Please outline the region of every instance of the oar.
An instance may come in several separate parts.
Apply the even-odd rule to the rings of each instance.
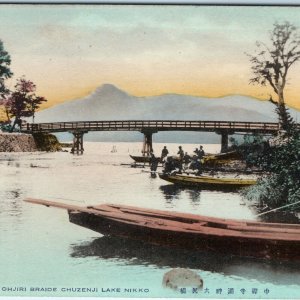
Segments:
[[[269,213],[272,212],[279,210],[283,208],[287,207],[300,203],[300,201],[297,201],[297,202],[286,205],[281,207],[270,210],[269,211],[258,214],[256,215],[259,216],[264,215]]]
[[[141,171],[141,172],[146,173],[153,173],[160,174],[161,172],[156,171],[142,170]]]

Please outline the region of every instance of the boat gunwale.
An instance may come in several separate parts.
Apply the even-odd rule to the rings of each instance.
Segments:
[[[157,230],[168,232],[173,232],[184,233],[193,235],[198,236],[205,236],[205,238],[216,238],[225,239],[229,238],[236,239],[259,242],[260,241],[264,241],[270,243],[275,243],[279,242],[282,243],[286,242],[289,243],[293,242],[296,243],[300,243],[300,229],[298,234],[293,232],[293,233],[284,232],[279,234],[275,232],[243,232],[243,231],[230,228],[216,228],[208,226],[200,226],[196,228],[184,228],[175,226],[170,224],[166,225],[153,222],[153,219],[146,219],[138,221],[130,219],[126,219],[113,216],[104,216],[103,214],[91,213],[105,219],[113,221],[121,224],[125,224]],[[146,222],[143,224],[140,222]],[[199,223],[194,225],[201,224]]]
[[[229,185],[238,186],[244,186],[251,185],[255,184],[258,181],[254,179],[247,179],[225,178],[216,178],[208,176],[185,175],[179,174],[171,175],[163,174],[159,174],[159,177],[164,180],[172,182],[181,183],[185,182],[192,183],[198,183],[199,185],[203,184],[211,185],[209,184],[218,185],[222,185],[231,186]]]
[[[90,214],[100,217],[122,222],[127,222],[138,226],[151,227],[151,222],[156,221],[153,228],[157,230],[169,230],[173,226],[172,231],[177,231],[181,229],[180,231],[209,236],[217,236],[221,231],[223,238],[230,237],[260,240],[285,241],[296,242],[300,241],[300,235],[294,232],[298,229],[300,234],[300,224],[265,223],[259,222],[247,222],[245,227],[245,221],[215,218],[213,217],[198,216],[193,214],[187,214],[175,213],[164,211],[162,212],[175,216],[181,216],[188,217],[188,215],[192,215],[196,222],[192,223],[192,224],[163,219],[163,217],[154,219],[153,217],[146,218],[141,216],[139,218],[135,215],[133,219],[132,213],[126,213],[121,211],[122,208],[131,208],[135,209],[137,207],[118,205],[120,206],[106,204],[100,205],[95,208],[90,207],[83,207],[36,199],[26,199],[27,202],[66,209],[69,213],[74,212],[78,212]],[[273,224],[279,225],[281,230],[286,230],[285,232],[277,233],[270,232],[266,233],[262,233],[262,230],[259,231],[260,228],[270,229],[274,229],[274,226],[269,227],[268,224],[275,225]],[[235,227],[234,229],[208,226],[200,226],[204,222],[208,222]],[[243,232],[241,229],[247,228],[248,223],[255,227],[256,224],[260,226],[257,227],[258,233]],[[169,223],[170,226],[165,226],[160,229],[156,227],[159,226],[158,221]],[[175,226],[177,224],[184,224],[191,228],[190,229],[186,229]],[[151,212],[158,213],[161,211],[149,209]],[[142,224],[142,222],[149,220],[149,224]],[[238,230],[236,226],[240,226],[242,228]],[[192,228],[194,223],[197,228]],[[103,210],[99,211],[102,206]],[[262,235],[258,236],[260,232]],[[145,209],[140,211],[145,211]],[[202,231],[203,228],[205,232]]]
[[[169,216],[171,215],[185,218],[197,221],[208,221],[224,223],[236,223],[241,224],[261,226],[274,227],[278,226],[280,228],[284,227],[293,229],[294,228],[300,228],[300,224],[280,223],[276,223],[255,221],[243,219],[220,218],[194,214],[185,212],[183,213],[176,211],[171,211],[155,209],[146,209],[141,207],[119,204],[111,204],[107,203],[94,206],[98,210],[102,209],[103,211],[107,211],[107,207],[112,207],[116,209],[130,209],[143,212],[158,214]],[[77,211],[88,212],[90,211],[89,206],[86,207],[51,201],[40,199],[30,198],[26,198],[24,201],[29,203],[43,205],[49,207],[53,207]],[[100,212],[96,212],[99,214]]]

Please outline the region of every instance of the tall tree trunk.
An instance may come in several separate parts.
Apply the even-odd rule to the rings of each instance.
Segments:
[[[13,132],[17,123],[18,123],[18,119],[16,117],[13,123],[13,126],[11,127],[10,132]]]
[[[283,90],[281,86],[279,87],[278,85],[278,107],[279,121],[280,129],[286,130],[285,129],[287,128],[288,124],[288,118],[287,111],[285,105]]]
[[[7,108],[5,108],[5,112],[7,117],[7,120],[10,124],[11,120],[9,114],[9,112]]]

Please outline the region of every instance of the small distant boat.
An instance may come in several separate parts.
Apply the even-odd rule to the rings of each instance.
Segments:
[[[116,153],[117,151],[117,149],[115,145],[112,147],[111,153]]]
[[[248,256],[269,259],[300,260],[300,224],[267,223],[243,220],[226,219],[196,215],[192,214],[141,208],[121,205],[112,205],[106,204],[83,207],[37,199],[26,199],[25,201],[36,204],[66,209],[68,212],[70,222],[103,234],[142,241],[147,243],[165,246],[181,248],[191,250],[202,250],[240,256]]]
[[[245,187],[256,184],[256,180],[254,179],[227,178],[220,178],[209,176],[197,176],[193,175],[175,174],[159,174],[159,177],[164,180],[180,185],[198,187],[196,188],[216,189],[231,188],[229,189]]]
[[[150,157],[148,156],[136,156],[130,155],[130,156],[135,162],[140,163],[149,163],[150,161]]]

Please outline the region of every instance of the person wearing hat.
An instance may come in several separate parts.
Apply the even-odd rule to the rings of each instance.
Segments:
[[[167,157],[167,156],[169,152],[166,146],[164,146],[163,150],[162,148],[161,157],[161,162],[163,162],[165,157]]]
[[[198,158],[201,159],[204,157],[205,153],[203,149],[203,147],[204,146],[200,145],[200,148],[198,152]]]
[[[199,149],[197,147],[193,152],[198,156],[199,153]]]
[[[181,161],[182,161],[184,156],[184,152],[181,145],[180,147],[179,145],[179,151],[177,153],[179,156]]]

